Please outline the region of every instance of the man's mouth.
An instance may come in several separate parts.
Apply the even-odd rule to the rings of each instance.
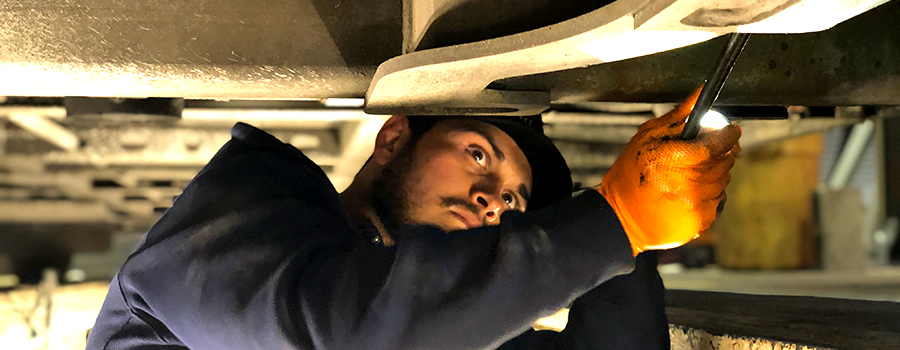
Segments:
[[[459,212],[450,210],[450,213],[454,215],[457,219],[461,221],[465,229],[470,229],[478,226],[478,221],[474,214],[464,211]]]

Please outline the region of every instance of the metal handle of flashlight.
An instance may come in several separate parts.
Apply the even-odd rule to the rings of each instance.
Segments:
[[[750,34],[746,33],[732,33],[726,45],[717,60],[713,70],[710,74],[699,95],[698,99],[686,121],[685,126],[680,135],[682,139],[690,140],[696,138],[701,128],[700,121],[704,115],[708,112],[718,96],[739,55],[748,41]]]

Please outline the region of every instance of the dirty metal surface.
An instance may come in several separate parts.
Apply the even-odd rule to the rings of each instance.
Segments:
[[[533,75],[544,76],[553,72],[591,66],[606,67],[609,63],[689,46],[728,33],[804,33],[825,30],[883,3],[888,0],[843,1],[839,0],[804,0],[786,3],[773,9],[752,23],[738,21],[726,26],[688,25],[682,20],[701,11],[729,9],[742,1],[724,3],[709,1],[677,0],[619,0],[588,13],[559,23],[520,33],[476,42],[409,53],[390,59],[380,65],[366,94],[366,112],[376,114],[458,114],[474,107],[478,112],[502,115],[532,115],[547,109],[550,102],[574,102],[561,99],[545,81],[527,78]],[[577,85],[574,92],[579,98],[591,95],[596,86]],[[511,77],[524,77],[520,85],[494,83]],[[684,56],[681,62],[697,62],[696,57]],[[630,68],[641,71],[640,65]],[[710,64],[701,67],[709,71]]]
[[[790,35],[756,34],[751,37],[716,103],[742,105],[897,105],[900,101],[900,27],[895,24],[900,18],[900,2],[894,1],[882,5],[823,32]],[[514,90],[526,89],[550,92],[552,101],[559,103],[586,101],[653,102],[677,102],[690,94],[706,77],[724,43],[723,37],[702,43],[657,54],[582,68],[506,79],[494,82],[490,88]]]
[[[814,347],[854,350],[861,350],[896,349],[900,341],[900,303],[808,297],[757,295],[675,290],[668,290],[666,298],[667,314],[670,324],[701,330],[716,335],[728,335],[736,337],[761,338]]]
[[[614,0],[587,1],[567,0],[494,1],[472,0],[406,0],[404,5],[410,7],[411,23],[413,27],[411,31],[412,40],[408,52],[468,43],[524,32],[559,23],[588,13],[614,2]],[[683,24],[699,27],[726,27],[754,23],[769,17],[799,2],[801,0],[732,0],[713,2],[700,8],[681,20]]]
[[[363,96],[378,64],[400,54],[403,38],[401,1],[375,0],[268,0],[248,5],[238,0],[208,0],[185,2],[170,0],[156,0],[126,4],[116,0],[0,0],[0,74],[17,84],[0,85],[0,96],[73,96],[172,97],[226,99],[295,99]],[[538,89],[551,92],[554,101],[620,100],[671,101],[681,98],[698,77],[705,76],[704,52],[715,49],[702,49],[677,56],[696,67],[678,67],[677,73],[668,73],[672,56],[655,56],[645,64],[608,64],[577,71],[503,80],[495,86],[534,92],[517,98],[504,91],[484,90],[487,95],[478,97],[492,103],[519,106],[537,98],[540,106],[551,97]],[[431,3],[453,3],[457,6],[425,27],[434,46],[464,43],[510,34],[580,14],[602,4],[550,4],[544,1],[513,11],[482,11],[486,8],[511,8],[507,2],[435,1]],[[808,45],[783,53],[777,41],[773,57],[763,60],[766,66],[774,59],[772,71],[749,80],[781,95],[790,89],[771,90],[770,85],[793,85],[828,86],[822,82],[836,82],[864,68],[851,60],[849,66],[841,64],[840,54],[855,48],[851,45],[833,47],[822,54],[820,66],[839,67],[829,79],[811,79],[800,67],[810,58],[793,51],[807,51]],[[864,101],[884,101],[886,93],[867,94],[893,86],[893,79],[872,75],[882,71],[896,71],[896,59],[889,42],[896,30],[892,26],[876,24],[868,28],[873,45],[861,46],[865,52],[886,57],[872,62],[872,69],[862,70],[858,80],[851,76],[848,84],[865,82],[869,88],[854,95],[838,88],[827,97]],[[456,27],[447,24],[451,19],[484,17],[489,12],[497,14],[486,31],[471,21]],[[451,111],[476,112],[483,111],[467,105]],[[546,13],[540,22],[527,21],[537,13]],[[858,2],[829,0],[849,7]],[[741,95],[730,101],[752,101]],[[784,79],[789,70],[793,75]]]
[[[586,1],[568,0],[489,1],[477,0],[407,0],[411,15],[410,24],[417,27],[410,33],[412,37],[410,52],[480,41],[523,32],[558,23],[588,13],[611,3],[615,0]]]
[[[0,85],[0,95],[27,96],[193,97],[197,98],[286,99],[363,96],[377,65],[401,52],[401,6],[399,1],[366,0],[270,0],[255,2],[232,0],[208,0],[192,1],[158,0],[131,2],[112,0],[0,0],[0,71],[10,84]]]

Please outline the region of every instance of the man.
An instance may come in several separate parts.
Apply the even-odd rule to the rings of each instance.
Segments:
[[[682,245],[711,223],[721,207],[740,132],[733,126],[704,134],[695,141],[676,140],[693,101],[665,116],[646,122],[598,187],[571,198],[571,181],[564,161],[546,137],[511,120],[492,118],[390,118],[378,134],[372,156],[346,191],[338,196],[322,171],[299,151],[248,125],[237,124],[232,138],[191,183],[138,246],[115,279],[88,342],[88,349],[156,348],[229,349],[430,349],[551,348],[591,348],[589,312],[575,303],[569,329],[556,336],[531,331],[503,345],[530,328],[531,322],[555,312],[614,276],[630,272],[639,251]]]

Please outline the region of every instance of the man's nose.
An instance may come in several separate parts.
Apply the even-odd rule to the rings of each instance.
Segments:
[[[492,194],[485,192],[478,191],[478,192],[473,193],[473,200],[477,205],[480,214],[488,224],[492,224],[499,223],[499,219],[502,209],[503,202],[498,194]]]

